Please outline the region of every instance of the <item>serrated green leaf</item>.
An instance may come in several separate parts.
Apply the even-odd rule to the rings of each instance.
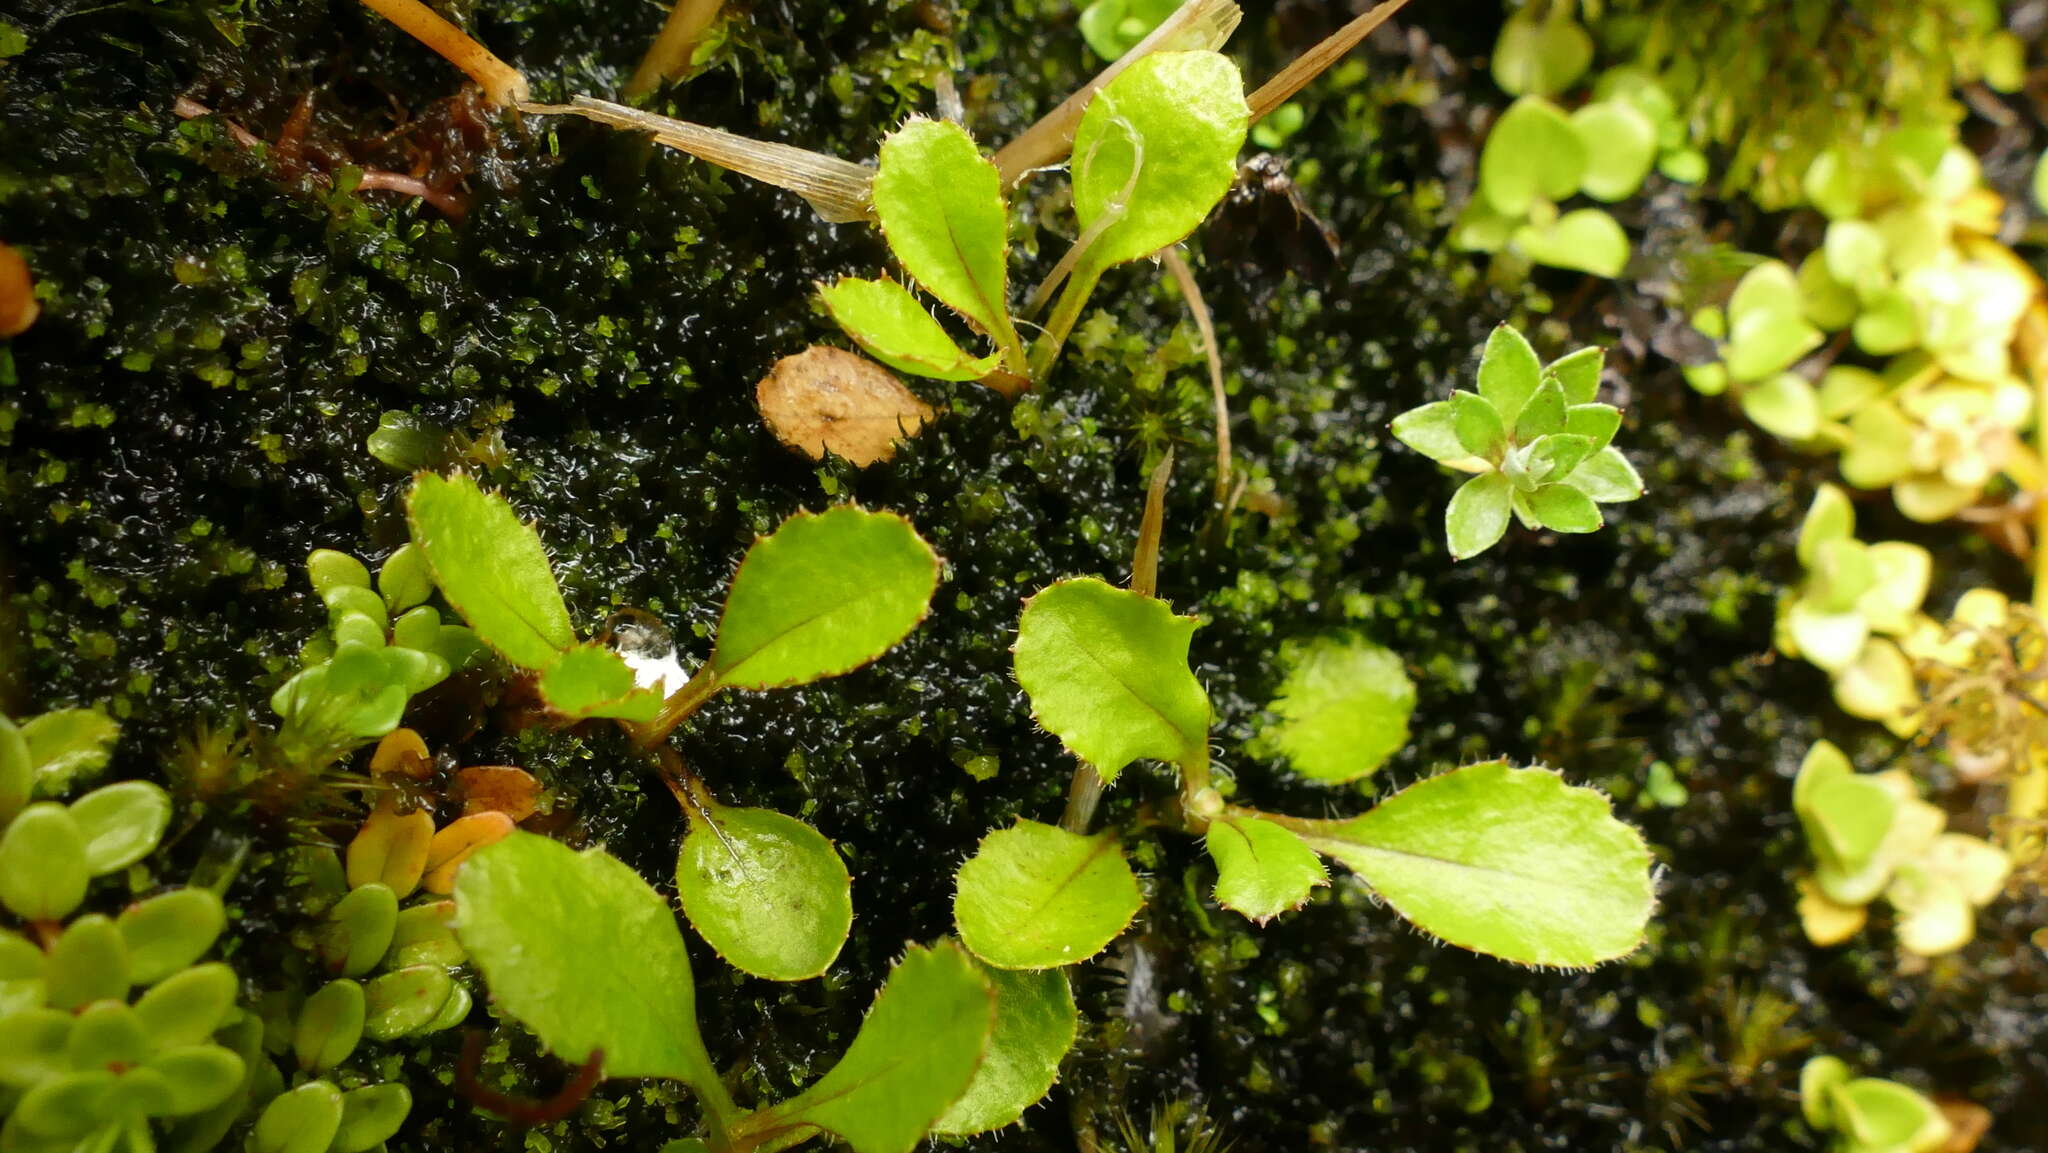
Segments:
[[[457,935],[485,979],[497,1007],[531,1029],[563,1060],[580,1064],[595,1049],[603,1049],[605,1074],[614,1077],[668,1077],[683,1081],[702,1095],[723,1093],[697,1028],[693,979],[685,945],[669,903],[626,865],[596,848],[579,853],[544,837],[521,831],[475,852],[456,877]]]
[[[1452,402],[1433,402],[1402,413],[1393,420],[1390,427],[1394,436],[1410,447],[1439,462],[1465,459],[1471,455],[1463,446],[1457,434]]]
[[[662,706],[661,693],[637,687],[634,671],[612,649],[586,641],[567,650],[538,679],[536,687],[551,711],[563,719],[614,718],[636,722],[650,721]]]
[[[1599,503],[1620,503],[1638,499],[1645,491],[1640,477],[1619,451],[1610,445],[1589,456],[1561,482],[1579,490]]]
[[[875,212],[891,249],[908,273],[929,293],[976,323],[1003,347],[1017,346],[1018,340],[1008,312],[1006,269],[1007,225],[1000,173],[981,153],[968,133],[955,123],[914,118],[882,141],[872,195]]]
[[[1497,460],[1505,447],[1506,431],[1500,416],[1492,404],[1478,394],[1457,390],[1450,401],[1454,433],[1464,455],[1490,460]]]
[[[1478,371],[1478,392],[1492,404],[1504,426],[1514,424],[1524,405],[1542,382],[1543,370],[1535,351],[1518,331],[1505,323],[1492,330],[1484,347]]]
[[[1586,145],[1588,163],[1580,187],[1590,197],[1605,202],[1616,202],[1636,195],[1658,156],[1657,128],[1640,110],[1622,101],[1607,101],[1586,104],[1571,114],[1570,123]]]
[[[54,711],[27,720],[20,729],[34,773],[34,791],[45,796],[60,796],[72,787],[97,775],[106,767],[121,726],[98,709],[74,708]]]
[[[985,1058],[965,1092],[932,1127],[935,1133],[966,1136],[1014,1124],[1029,1107],[1043,1099],[1056,1081],[1061,1062],[1074,1043],[1078,1028],[1078,1015],[1066,968],[1014,972],[978,966],[996,994],[997,1013]]]
[[[66,807],[54,802],[37,802],[26,806],[0,834],[0,903],[24,921],[62,921],[83,899],[90,875],[87,864],[85,835]]]
[[[849,672],[870,663],[901,641],[923,620],[939,578],[938,556],[902,517],[843,504],[819,514],[797,513],[749,550],[733,580],[710,662],[721,684],[750,690],[801,684]]]
[[[500,494],[484,492],[472,477],[459,473],[449,477],[417,475],[407,501],[412,539],[424,552],[443,595],[482,641],[519,667],[534,670],[549,668],[560,652],[577,643],[574,630],[540,538]]]
[[[1272,822],[1249,816],[1233,816],[1212,821],[1206,833],[1206,845],[1219,870],[1213,894],[1219,904],[1261,924],[1280,914],[1303,906],[1315,886],[1328,884],[1327,872],[1313,849],[1292,832]]]
[[[984,962],[1002,969],[1042,969],[1079,963],[1098,953],[1129,925],[1143,900],[1114,831],[1091,837],[1022,819],[1015,826],[990,833],[958,873],[954,913],[962,942]]]
[[[1604,518],[1594,501],[1580,489],[1564,484],[1547,484],[1528,495],[1531,508],[1544,526],[1558,532],[1578,534],[1596,532],[1604,523]]]
[[[1396,653],[1358,638],[1327,637],[1285,647],[1281,661],[1289,670],[1268,710],[1275,719],[1261,728],[1249,749],[1256,755],[1283,757],[1293,771],[1324,784],[1346,783],[1369,775],[1409,740],[1409,721],[1416,704],[1416,689]]]
[[[126,781],[96,789],[70,804],[70,813],[85,838],[86,865],[90,873],[97,877],[129,867],[150,854],[158,845],[173,813],[169,795],[161,788],[145,781]]]
[[[1231,60],[1213,51],[1155,52],[1132,64],[1095,94],[1084,112],[1072,146],[1074,208],[1083,230],[1103,225],[1082,258],[1083,267],[1098,270],[1144,257],[1182,240],[1201,223],[1234,183],[1249,120],[1241,76]]]
[[[1484,551],[1499,541],[1505,533],[1509,516],[1511,482],[1502,473],[1494,472],[1475,477],[1462,484],[1454,494],[1446,509],[1446,528],[1448,544],[1453,560],[1463,560]]]
[[[727,963],[751,975],[777,981],[797,981],[819,976],[833,963],[848,935],[852,920],[849,874],[831,842],[809,825],[779,813],[763,809],[718,807],[708,815],[694,813],[678,859],[677,886],[684,913],[694,927]]]
[[[1566,213],[1547,225],[1522,227],[1513,235],[1512,244],[1534,263],[1610,278],[1620,276],[1627,264],[1631,249],[1627,234],[1610,214],[1598,209],[1583,208]]]
[[[994,355],[976,358],[963,351],[921,302],[907,288],[889,279],[874,280],[846,277],[829,286],[819,285],[819,297],[836,323],[868,354],[901,372],[941,380],[974,382],[994,371],[1000,359]]]
[[[1511,105],[1494,125],[1481,151],[1479,192],[1497,213],[1518,220],[1526,217],[1537,200],[1561,201],[1579,190],[1589,159],[1585,144],[1562,109],[1539,96],[1524,96]],[[1512,420],[1512,415],[1504,410],[1503,419]]]
[[[1208,698],[1188,667],[1188,647],[1198,621],[1174,615],[1163,602],[1089,578],[1077,578],[1047,586],[1025,603],[1013,652],[1017,677],[1031,703],[1035,719],[1108,782],[1138,757],[1186,764],[1206,756],[1210,709]]]
[[[1557,773],[1488,762],[1437,775],[1394,795],[1363,816],[1345,821],[1303,822],[1302,836],[1316,849],[1347,865],[1407,920],[1453,945],[1524,964],[1585,968],[1626,955],[1639,947],[1654,900],[1649,852],[1638,832],[1614,818],[1607,798],[1589,789],[1568,786]]]
[[[846,1053],[832,1069],[797,1097],[744,1117],[736,1128],[739,1136],[760,1142],[810,1125],[838,1135],[858,1153],[910,1153],[967,1089],[983,1059],[996,1019],[995,991],[963,950],[948,941],[929,948],[913,946],[892,972]]]
[[[1586,347],[1556,359],[1543,369],[1544,374],[1559,383],[1568,406],[1585,406],[1593,404],[1597,397],[1604,360],[1604,350],[1598,347]]]

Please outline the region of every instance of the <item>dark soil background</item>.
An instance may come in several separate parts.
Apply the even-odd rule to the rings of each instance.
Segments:
[[[952,870],[992,826],[1058,814],[1072,762],[1028,717],[1007,654],[1020,599],[1064,574],[1127,575],[1148,465],[1176,448],[1160,593],[1204,620],[1192,656],[1218,707],[1218,765],[1262,807],[1340,813],[1448,764],[1494,755],[1549,763],[1609,793],[1659,850],[1663,905],[1641,954],[1591,973],[1532,972],[1437,946],[1401,924],[1347,877],[1263,931],[1207,900],[1213,870],[1194,839],[1155,829],[1130,836],[1149,896],[1135,930],[1076,977],[1084,1035],[1053,1095],[1016,1130],[960,1144],[1019,1152],[1074,1149],[1178,1101],[1247,1151],[1816,1148],[1796,1109],[1797,1066],[1815,1051],[1993,1110],[1985,1151],[2048,1149],[2048,958],[2026,942],[2042,904],[2002,901],[1961,955],[1903,975],[1882,915],[1850,948],[1808,947],[1792,907],[1804,851],[1789,804],[1791,771],[1823,731],[1871,767],[1918,754],[1836,711],[1819,672],[1769,654],[1774,591],[1796,575],[1790,537],[1824,469],[1753,434],[1641,348],[1666,306],[1648,292],[1710,228],[1768,249],[1781,224],[1656,183],[1623,216],[1645,240],[1636,269],[1611,284],[1553,272],[1505,288],[1444,238],[1471,181],[1473,127],[1506,102],[1479,67],[1502,18],[1496,3],[1425,0],[1305,94],[1306,127],[1277,152],[1342,251],[1322,261],[1274,201],[1226,208],[1191,245],[1226,348],[1238,460],[1276,512],[1215,513],[1207,386],[1191,321],[1154,267],[1113,273],[1054,380],[1014,405],[974,386],[917,385],[944,415],[887,465],[813,465],[776,444],[753,409],[753,384],[776,358],[838,335],[812,304],[813,281],[878,268],[885,252],[871,228],[820,224],[799,200],[597,126],[568,120],[482,121],[457,94],[461,76],[355,2],[12,3],[30,46],[0,65],[0,238],[24,250],[48,295],[42,321],[0,351],[0,667],[10,714],[105,701],[126,723],[115,771],[160,779],[197,723],[272,725],[266,701],[324,615],[300,568],[315,546],[378,558],[403,540],[402,477],[364,449],[385,410],[505,446],[485,475],[537,521],[586,632],[622,605],[655,612],[698,657],[745,544],[795,509],[848,499],[905,513],[949,561],[931,620],[876,667],[801,691],[720,698],[678,741],[720,797],[803,815],[840,844],[856,877],[855,934],[830,978],[789,987],[737,977],[692,938],[708,1040],[747,1104],[786,1093],[830,1065],[903,944],[949,931]],[[952,74],[980,139],[1007,140],[1094,69],[1065,2],[746,3],[714,67],[656,104],[674,115],[859,159]],[[1607,387],[1629,411],[1620,439],[1652,490],[1590,539],[1525,534],[1454,566],[1439,527],[1454,480],[1386,435],[1388,419],[1464,380],[1488,328],[1523,319],[1544,353],[1614,343]],[[1280,678],[1283,643],[1350,628],[1402,652],[1421,692],[1412,744],[1358,790],[1318,789],[1242,752]],[[522,763],[556,789],[556,834],[607,846],[665,886],[682,826],[676,807],[613,733],[507,733],[471,682],[423,698],[411,721],[464,764]],[[613,1082],[569,1122],[525,1132],[474,1112],[448,1089],[459,1032],[357,1056],[366,1073],[409,1080],[418,1102],[393,1150],[651,1150],[694,1125],[695,1107],[675,1088]],[[590,0],[458,3],[474,34],[533,77],[538,97],[614,93],[662,18],[656,7]],[[231,957],[256,989],[287,980],[293,912],[278,854],[317,826],[221,800],[176,845],[185,862],[227,837],[256,847],[237,890]],[[1332,5],[1252,2],[1231,50],[1255,83],[1349,14]],[[2020,587],[2018,566],[1955,530],[1905,526],[1880,501],[1862,509],[1866,537],[1911,536],[1937,549],[1940,606],[1973,582]],[[348,164],[461,175],[469,212],[459,223],[403,195],[336,191]],[[1017,281],[1035,283],[1072,235],[1061,178],[1032,181]],[[1117,783],[1104,817],[1127,824],[1174,788],[1165,771],[1137,769]],[[561,1075],[507,1024],[508,1081],[545,1094]],[[299,149],[237,144],[224,120],[275,142],[303,97],[312,117]],[[1640,784],[1661,759],[1690,792],[1676,809],[1652,804]],[[1961,826],[1982,828],[1970,795],[1950,795]],[[181,121],[180,96],[219,115]]]

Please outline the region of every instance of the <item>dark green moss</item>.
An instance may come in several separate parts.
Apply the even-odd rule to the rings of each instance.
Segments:
[[[787,987],[739,978],[700,949],[700,1001],[712,1047],[750,1100],[786,1094],[831,1063],[900,948],[950,928],[951,869],[992,825],[1057,813],[1072,763],[1031,725],[1008,668],[1020,599],[1063,574],[1126,575],[1146,466],[1169,444],[1178,451],[1160,590],[1204,619],[1193,659],[1219,710],[1220,768],[1257,804],[1307,813],[1350,807],[1446,763],[1490,754],[1549,761],[1609,790],[1660,849],[1665,901],[1646,952],[1591,974],[1532,973],[1432,945],[1345,881],[1263,931],[1211,905],[1207,860],[1192,839],[1152,829],[1131,838],[1148,872],[1148,909],[1110,959],[1078,971],[1085,1039],[1050,1101],[990,1148],[1054,1151],[1170,1101],[1198,1104],[1245,1149],[1743,1149],[1794,1142],[1796,1053],[1773,1052],[1736,1076],[1727,1006],[1768,990],[1819,1048],[1980,1101],[2001,1117],[1988,1148],[2040,1147],[2027,1095],[2044,1075],[2043,958],[2024,941],[2035,910],[2012,908],[1957,965],[1903,979],[1879,949],[1811,950],[1799,936],[1789,881],[1803,854],[1789,812],[1789,775],[1821,717],[1847,741],[1818,673],[1767,656],[1773,587],[1793,573],[1789,535],[1815,481],[1801,461],[1764,450],[1661,367],[1618,361],[1633,390],[1623,443],[1651,478],[1652,495],[1588,540],[1515,535],[1479,560],[1453,566],[1439,536],[1450,480],[1385,435],[1388,418],[1462,379],[1483,333],[1527,300],[1579,291],[1564,279],[1509,297],[1444,248],[1443,179],[1465,103],[1494,97],[1456,74],[1428,112],[1402,103],[1397,43],[1310,92],[1308,127],[1288,146],[1308,204],[1344,242],[1335,274],[1309,285],[1254,259],[1199,267],[1224,331],[1239,463],[1285,510],[1214,520],[1207,393],[1190,323],[1148,266],[1113,274],[1053,383],[1013,406],[972,387],[937,390],[947,414],[885,467],[812,466],[777,446],[752,411],[752,385],[775,358],[832,335],[808,298],[813,280],[876,267],[883,253],[867,229],[820,225],[798,201],[587,124],[540,120],[475,127],[445,66],[347,0],[237,10],[188,1],[65,15],[37,0],[26,50],[0,70],[0,238],[25,248],[48,294],[43,322],[12,344],[0,394],[0,587],[19,626],[8,645],[13,712],[104,699],[129,723],[118,768],[150,776],[198,718],[270,722],[264,701],[322,615],[297,566],[318,545],[378,555],[402,540],[401,478],[363,450],[381,412],[403,409],[440,428],[502,434],[506,458],[487,475],[538,521],[586,631],[622,604],[657,612],[699,656],[744,545],[796,508],[849,498],[907,513],[950,562],[930,623],[874,668],[805,690],[719,699],[679,738],[683,753],[721,796],[805,815],[841,845],[856,876],[856,933],[832,979]],[[956,64],[978,133],[1001,140],[1060,97],[1090,68],[1065,5],[883,3],[753,5],[718,66],[673,96],[679,115],[860,158]],[[1420,689],[1415,741],[1369,785],[1337,798],[1238,753],[1279,679],[1282,641],[1353,626],[1406,655]],[[471,732],[481,699],[456,687],[423,701],[419,723],[466,763],[522,763],[556,789],[561,835],[602,843],[657,880],[671,872],[679,815],[615,733]],[[654,1148],[695,1116],[666,1086],[613,1084],[572,1121],[523,1135],[462,1106],[450,1090],[451,1034],[382,1057],[420,1102],[397,1150]],[[613,91],[658,17],[583,0],[478,6],[473,26],[550,94]],[[458,224],[396,195],[340,193],[169,109],[185,93],[268,140],[309,92],[317,151],[358,164],[466,172],[471,213]],[[258,846],[234,893],[243,971],[274,982],[302,925],[281,864],[290,828],[222,806],[179,849],[189,863],[217,836]],[[1290,6],[1253,12],[1240,39],[1255,78],[1318,31]],[[1480,4],[1425,8],[1419,29],[1468,53],[1483,50],[1498,12]],[[508,1027],[489,1067],[508,1086],[546,1093],[561,1074]],[[1104,819],[1128,824],[1172,790],[1163,773],[1135,771],[1112,793]],[[1691,799],[1669,811],[1639,795],[1651,762],[1670,763]],[[1064,247],[1055,231],[1018,237],[1033,280]],[[1571,342],[1612,341],[1599,299],[1578,309]],[[1029,218],[1059,227],[1060,180],[1042,178]],[[2012,575],[1941,536],[1959,572]],[[391,140],[397,108],[420,127]]]

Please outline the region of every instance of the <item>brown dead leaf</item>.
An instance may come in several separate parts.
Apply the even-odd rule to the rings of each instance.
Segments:
[[[538,781],[523,769],[507,766],[476,766],[459,769],[455,775],[455,790],[463,802],[465,816],[486,812],[502,812],[516,822],[524,820],[536,811],[540,788]]]
[[[33,279],[28,264],[18,251],[0,242],[0,339],[10,338],[28,329],[39,315],[40,307],[33,294]]]
[[[829,346],[814,346],[780,360],[757,385],[757,404],[771,432],[785,444],[819,460],[828,450],[860,467],[893,458],[896,439],[912,436],[936,414],[884,367],[852,352]]]
[[[1951,1126],[1950,1139],[1939,1148],[1940,1153],[1972,1153],[1991,1127],[1993,1116],[1988,1109],[1962,1099],[1940,1098],[1936,1103]]]

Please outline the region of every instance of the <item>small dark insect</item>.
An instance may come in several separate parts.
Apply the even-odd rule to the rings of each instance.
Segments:
[[[480,1109],[528,1127],[550,1124],[565,1119],[588,1098],[601,1078],[603,1051],[595,1048],[563,1088],[550,1098],[536,1099],[500,1093],[484,1086],[478,1080],[485,1040],[483,1030],[471,1029],[465,1032],[463,1050],[454,1076],[457,1093]]]
[[[1285,162],[1271,153],[1259,153],[1240,166],[1237,180],[1204,232],[1205,250],[1211,261],[1246,266],[1255,273],[1252,291],[1260,301],[1270,296],[1280,275],[1290,272],[1308,284],[1327,282],[1336,272],[1341,248],[1335,231],[1311,212],[1286,170]]]

